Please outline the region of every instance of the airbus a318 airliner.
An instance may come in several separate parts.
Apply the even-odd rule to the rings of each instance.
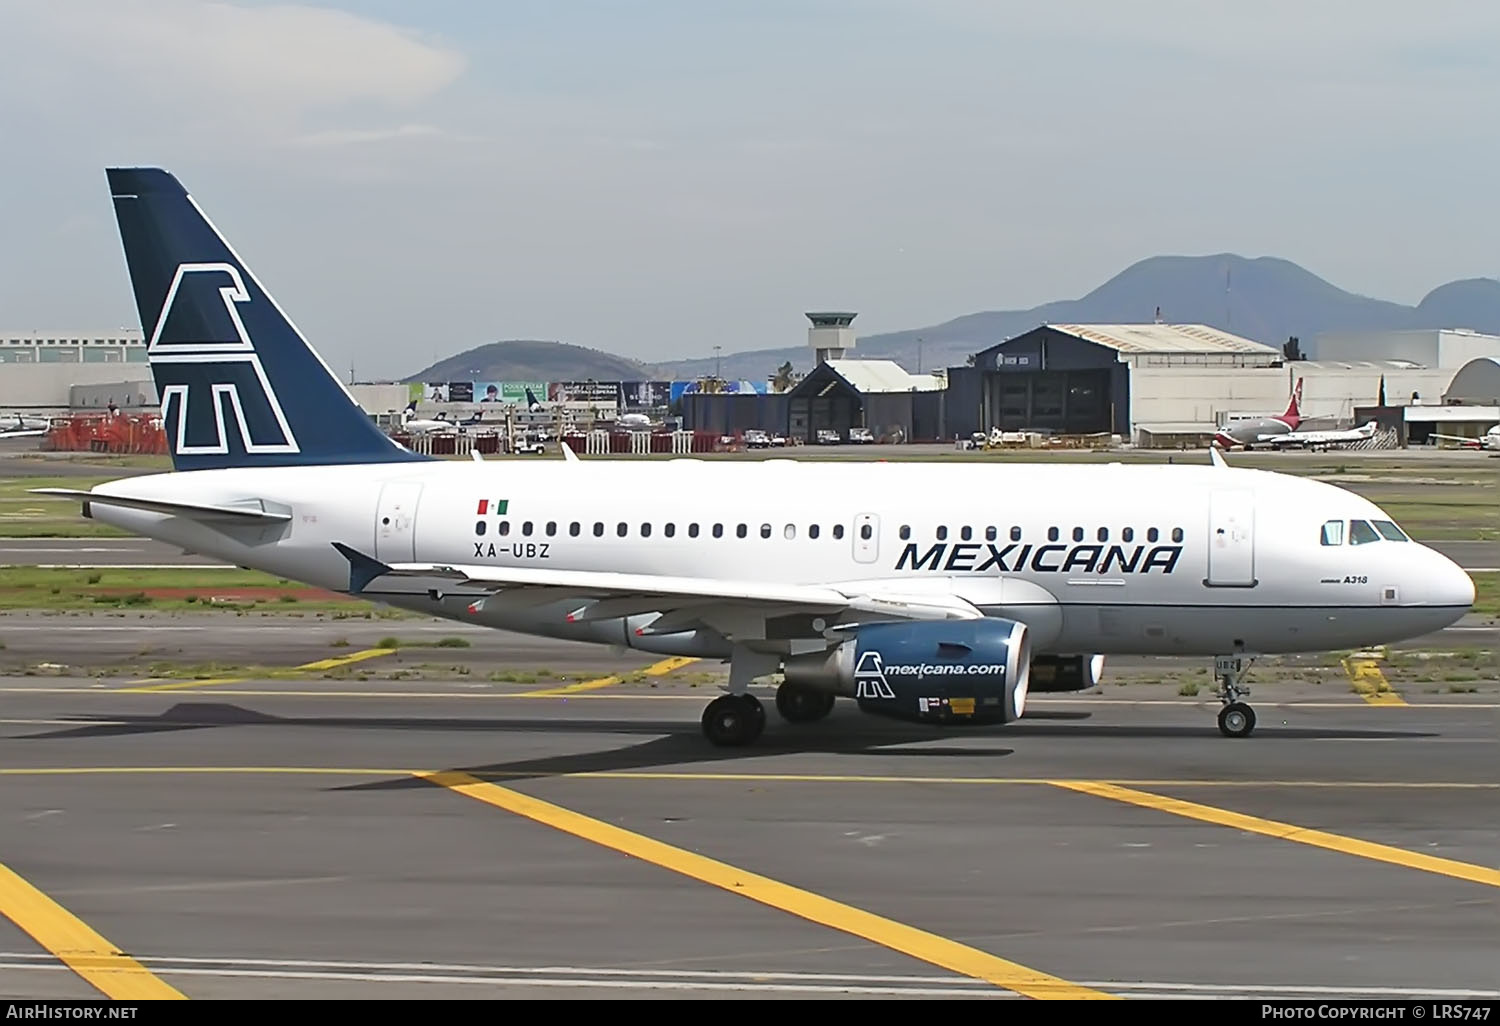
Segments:
[[[727,690],[707,705],[701,727],[715,745],[746,745],[759,737],[767,717],[751,683],[781,673],[774,704],[787,722],[820,720],[842,695],[869,713],[928,723],[1005,723],[1023,716],[1031,693],[1093,689],[1110,654],[1214,657],[1223,735],[1244,738],[1255,729],[1243,676],[1254,655],[1371,646],[1432,632],[1459,620],[1475,600],[1472,580],[1445,556],[1411,540],[1378,506],[1330,484],[1226,465],[1216,454],[1205,466],[663,460],[611,461],[480,462],[431,459],[404,449],[376,427],[175,178],[161,169],[110,169],[107,175],[171,448],[174,472],[109,482],[90,491],[37,490],[81,498],[84,515],[221,560],[421,613],[502,629],[729,662]]]

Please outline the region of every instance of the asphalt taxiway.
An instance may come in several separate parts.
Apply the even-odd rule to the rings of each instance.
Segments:
[[[1367,997],[1496,998],[1494,925],[1500,906],[1500,830],[1493,817],[1500,724],[1495,693],[1410,696],[1402,706],[1371,705],[1347,690],[1286,687],[1256,701],[1261,725],[1248,740],[1219,737],[1212,702],[1148,688],[1034,699],[1024,720],[1006,727],[939,730],[869,718],[845,701],[823,723],[789,726],[771,709],[765,735],[750,749],[712,749],[700,735],[698,715],[717,689],[696,682],[697,665],[663,660],[641,667],[580,645],[575,668],[610,675],[580,681],[553,648],[554,677],[514,683],[475,673],[328,679],[321,672],[194,679],[88,676],[63,668],[0,679],[0,913],[0,993],[8,997],[703,997]],[[388,652],[364,658],[356,643],[318,655],[359,665],[474,659],[473,651]]]

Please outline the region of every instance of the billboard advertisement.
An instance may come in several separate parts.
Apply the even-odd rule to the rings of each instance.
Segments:
[[[672,383],[663,381],[633,381],[621,383],[622,403],[625,408],[653,408],[665,406],[672,400],[671,389]]]
[[[523,382],[490,381],[473,383],[474,402],[508,403],[526,405],[526,393],[528,388],[540,402],[548,395],[546,382]]]
[[[589,381],[585,382],[552,382],[548,384],[548,400],[555,402],[593,403],[600,405],[613,405],[618,406],[620,398],[620,382],[611,382]]]

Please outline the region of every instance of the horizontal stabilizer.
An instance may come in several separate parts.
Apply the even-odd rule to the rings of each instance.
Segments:
[[[32,494],[41,494],[80,499],[86,504],[109,505],[198,519],[226,519],[250,523],[286,522],[291,520],[291,514],[266,510],[261,500],[247,500],[247,505],[229,505],[205,503],[189,503],[102,494],[97,492],[57,488],[30,489]]]

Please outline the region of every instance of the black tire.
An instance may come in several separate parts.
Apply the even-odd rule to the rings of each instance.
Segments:
[[[815,722],[827,716],[834,706],[835,696],[831,693],[796,684],[783,683],[776,691],[775,700],[778,712],[785,721],[792,723],[806,723]]]
[[[1218,719],[1219,728],[1222,734],[1227,737],[1241,738],[1250,736],[1255,727],[1256,719],[1253,709],[1247,704],[1235,702],[1224,707],[1219,714]]]
[[[722,695],[709,704],[701,718],[704,735],[715,745],[726,747],[736,747],[748,744],[758,736],[764,725],[764,711],[759,702],[749,695]]]

